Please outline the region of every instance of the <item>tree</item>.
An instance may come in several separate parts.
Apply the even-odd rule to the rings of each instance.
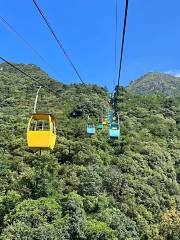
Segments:
[[[179,240],[180,238],[180,212],[177,208],[176,203],[177,202],[173,199],[171,203],[171,208],[162,214],[161,221],[161,234],[165,239],[170,240]]]
[[[26,200],[16,206],[14,210],[5,217],[4,225],[5,225],[0,239],[4,240],[7,239],[11,240],[16,239],[22,240],[33,239],[41,240],[56,239],[67,239],[67,234],[63,225],[63,220],[61,214],[61,208],[55,200],[51,198],[41,198],[37,200]]]

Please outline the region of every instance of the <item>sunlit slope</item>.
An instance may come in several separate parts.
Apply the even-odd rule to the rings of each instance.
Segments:
[[[179,77],[175,77],[171,75],[162,73],[151,72],[146,74],[140,78],[132,82],[131,83],[127,88],[129,92],[137,94],[149,95],[156,94],[160,94],[169,96],[180,95],[180,79]]]
[[[38,85],[6,65],[2,64],[0,68],[0,157],[0,240],[15,239],[30,239],[44,240],[48,239],[77,240],[131,240],[157,240],[180,239],[179,227],[180,223],[179,219],[180,171],[179,163],[180,153],[179,137],[180,123],[180,101],[176,96],[142,95],[135,95],[125,91],[121,94],[117,103],[117,107],[120,113],[121,129],[121,139],[113,141],[108,138],[108,129],[100,130],[92,137],[87,136],[86,131],[87,115],[91,115],[97,127],[97,111],[109,110],[108,93],[105,89],[95,85],[88,85],[76,84],[66,85],[52,79],[34,65],[16,65],[46,84],[58,93],[58,98],[45,89],[41,89],[37,110],[52,112],[56,117],[58,122],[56,146],[52,152],[33,153],[26,145],[26,130],[29,114],[32,110]]]
[[[37,112],[50,112],[56,116],[58,127],[58,133],[62,135],[71,132],[71,122],[76,121],[76,119],[70,117],[78,115],[82,118],[82,121],[77,121],[76,130],[80,124],[84,125],[79,128],[85,130],[86,123],[88,114],[94,116],[98,110],[104,108],[108,109],[109,106],[108,101],[108,94],[106,90],[95,85],[86,85],[78,84],[66,85],[58,81],[56,81],[51,78],[39,68],[37,66],[30,64],[26,65],[22,64],[16,64],[16,66],[24,71],[57,93],[55,94],[49,91],[45,88],[42,88],[40,92],[37,107]],[[18,140],[21,146],[26,147],[26,129],[30,113],[32,113],[36,94],[39,84],[25,76],[6,64],[0,64],[0,88],[1,92],[0,97],[0,103],[1,109],[0,116],[3,132],[7,135],[4,139],[7,145],[14,140]],[[67,136],[71,138],[71,135]],[[16,135],[17,139],[14,139]],[[3,141],[1,144],[4,145]]]

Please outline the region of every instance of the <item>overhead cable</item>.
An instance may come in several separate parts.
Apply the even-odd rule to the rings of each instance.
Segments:
[[[24,44],[40,58],[49,68],[50,69],[54,72],[57,73],[61,78],[61,75],[54,67],[50,65],[46,59],[33,47],[21,34],[9,23],[8,22],[4,17],[0,16],[0,21],[6,25],[10,31],[14,33],[23,43],[24,41]]]
[[[37,2],[36,0],[32,0],[38,11],[42,17],[48,28],[51,33],[56,41],[58,45],[62,51],[64,55],[67,59],[69,63],[72,67],[79,79],[84,85],[85,83],[82,78],[79,71],[74,64],[69,55],[65,49],[63,45],[57,36],[57,35],[52,27],[49,22],[47,18],[42,10],[40,6]]]
[[[128,5],[129,1],[127,0],[126,1],[125,9],[124,20],[123,28],[122,43],[121,47],[120,62],[119,67],[118,82],[118,88],[120,84],[121,75],[122,65],[123,57],[124,43],[125,39],[126,27],[128,12]]]
[[[0,59],[15,69],[21,73],[25,76],[38,83],[39,85],[40,86],[41,86],[51,92],[55,94],[57,98],[57,96],[58,96],[56,91],[55,91],[51,88],[45,84],[44,84],[40,81],[36,79],[22,70],[22,69],[19,68],[15,65],[10,62],[4,58],[0,56]]]

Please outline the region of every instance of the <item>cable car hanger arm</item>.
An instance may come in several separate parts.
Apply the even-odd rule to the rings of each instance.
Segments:
[[[36,113],[37,101],[38,101],[39,91],[41,90],[42,86],[40,86],[37,91],[34,105],[33,112]]]

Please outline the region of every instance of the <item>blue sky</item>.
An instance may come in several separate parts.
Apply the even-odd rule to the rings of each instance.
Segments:
[[[115,0],[56,0],[51,1],[45,0],[38,0],[38,1],[48,18],[50,22],[71,58],[79,70],[85,82],[90,83],[95,83],[108,87],[111,91],[114,86],[114,56],[115,18]],[[167,72],[179,76],[180,72],[180,33],[179,29],[180,17],[179,11],[180,7],[180,0],[153,0],[149,1],[141,0],[129,0],[129,12],[125,45],[121,84],[126,85],[131,81],[150,71]],[[0,55],[10,61],[20,63],[33,63],[38,65],[51,76],[66,83],[77,82],[79,81],[53,39],[34,6],[31,0],[7,0],[1,2],[0,14],[11,24],[47,59],[49,63],[55,67],[60,74],[57,74],[50,69],[11,33],[6,30],[0,22],[0,39],[1,48]],[[119,11],[118,54],[120,51],[124,6],[125,0],[119,0]]]

